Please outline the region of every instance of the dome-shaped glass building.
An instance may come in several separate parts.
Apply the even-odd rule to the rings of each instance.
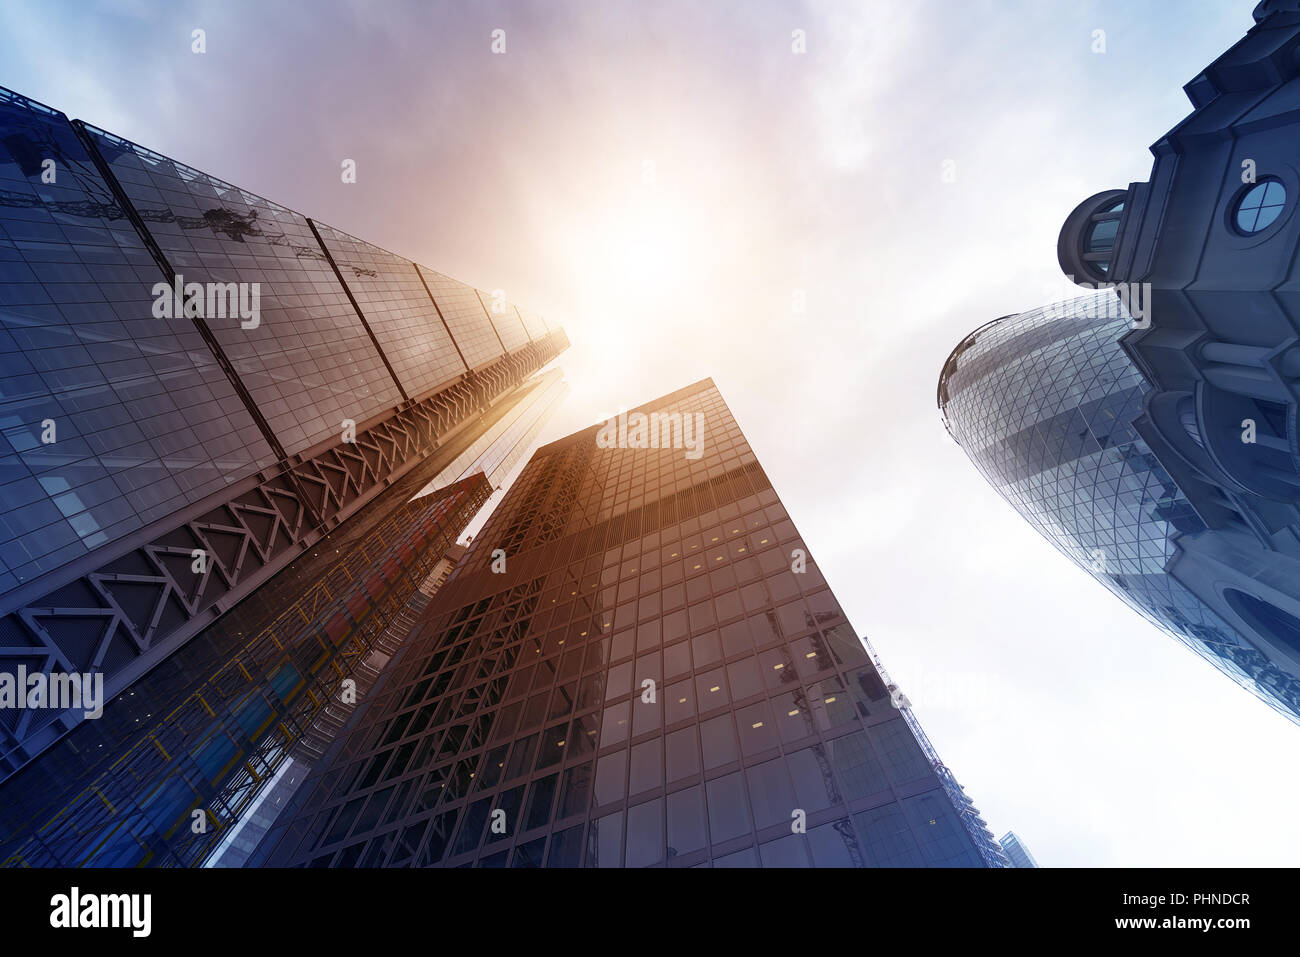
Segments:
[[[995,320],[967,335],[950,354],[939,379],[938,402],[946,428],[991,485],[1044,537],[1126,603],[1294,721],[1300,722],[1300,672],[1260,648],[1259,636],[1232,625],[1172,573],[1184,555],[1199,540],[1221,535],[1206,525],[1133,425],[1144,413],[1143,398],[1149,386],[1118,341],[1134,325],[1114,292],[1104,292]]]

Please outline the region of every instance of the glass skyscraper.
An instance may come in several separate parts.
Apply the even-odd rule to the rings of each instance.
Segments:
[[[100,676],[107,701],[102,717],[85,721],[82,709],[0,707],[0,864],[196,864],[252,801],[323,707],[533,440],[565,389],[558,373],[529,378],[568,346],[563,331],[505,301],[5,89],[0,93],[0,503],[0,676]]]
[[[272,779],[204,862],[207,867],[241,867],[307,775],[310,768],[330,745],[353,711],[357,701],[366,697],[384,667],[397,652],[431,597],[441,586],[466,552],[466,546],[457,544],[448,549],[438,561],[433,570],[399,613],[391,621],[365,657],[351,673],[355,683],[351,689],[340,688],[298,741],[290,757],[283,762]]]
[[[1057,257],[1064,274],[1082,287],[1115,289],[1137,320],[1119,343],[1144,378],[1142,410],[1131,422],[1206,529],[1178,535],[1165,571],[1241,639],[1241,644],[1221,647],[1232,671],[1245,673],[1265,698],[1295,714],[1300,673],[1300,320],[1300,303],[1291,292],[1300,278],[1300,172],[1294,165],[1300,130],[1292,103],[1300,91],[1300,12],[1294,0],[1261,0],[1249,31],[1184,86],[1192,111],[1149,147],[1154,160],[1148,179],[1091,195],[1068,214],[1057,239]]]
[[[1009,831],[998,841],[1014,867],[1021,868],[1038,868],[1038,864],[1029,850],[1014,832]]]
[[[248,861],[252,865],[557,867],[1006,866],[1005,858],[949,772],[914,731],[843,612],[714,384],[705,379],[634,410],[616,437],[595,426],[543,447],[532,457],[446,584],[432,599],[395,658]],[[654,436],[637,431],[637,415],[658,415]]]
[[[1134,324],[1115,293],[1104,292],[996,320],[968,334],[949,356],[939,381],[938,400],[945,426],[985,478],[1038,532],[1128,605],[1294,721],[1300,718],[1300,679],[1275,664],[1169,571],[1200,538],[1214,536],[1133,424],[1143,413],[1147,382],[1118,341]]]

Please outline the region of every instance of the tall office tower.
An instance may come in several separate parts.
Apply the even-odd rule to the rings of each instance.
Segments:
[[[1103,293],[1003,318],[980,327],[961,341],[946,361],[938,385],[938,403],[947,429],[989,483],[1044,537],[1126,603],[1290,718],[1300,718],[1300,681],[1296,670],[1273,661],[1250,636],[1235,629],[1178,574],[1181,562],[1214,535],[1137,427],[1148,385],[1119,342],[1134,323],[1113,293]]]
[[[454,482],[480,472],[486,475],[495,489],[499,489],[526,455],[535,449],[535,443],[540,432],[570,391],[560,369],[551,369],[535,377],[528,385],[532,391],[483,431],[482,435],[416,494],[422,496],[446,487]]]
[[[307,773],[333,741],[360,698],[364,696],[407,636],[421,612],[467,552],[467,546],[452,545],[438,560],[423,583],[351,674],[355,684],[349,689],[336,692],[300,738],[270,784],[257,797],[205,862],[205,866],[240,867],[303,781]],[[534,400],[517,404],[513,414],[502,418],[419,494],[425,496],[454,479],[483,473],[494,486],[512,471],[569,390],[558,369],[540,376]]]
[[[331,866],[853,866],[1006,864],[990,834],[954,805],[955,781],[921,746],[837,602],[712,381],[706,379],[634,410],[616,428],[594,426],[538,450],[340,736],[249,859],[249,864]]]
[[[532,438],[537,412],[554,399],[557,378],[528,379],[568,345],[564,333],[529,312],[9,91],[0,90],[0,428],[6,440],[0,490],[0,835],[0,862],[36,864],[197,863],[278,767],[294,742],[493,490],[488,477],[464,477],[475,460],[493,471]],[[104,714],[88,721],[82,702],[12,693],[18,683],[70,691],[72,678],[103,682]]]
[[[1028,849],[1014,832],[1008,831],[999,841],[1006,855],[1015,868],[1039,868],[1038,864]]]

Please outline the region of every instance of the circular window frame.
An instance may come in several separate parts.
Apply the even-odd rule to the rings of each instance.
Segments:
[[[1274,167],[1264,167],[1268,170],[1253,182],[1243,184],[1229,195],[1221,210],[1223,224],[1234,246],[1238,248],[1249,248],[1271,240],[1286,228],[1300,202],[1300,174],[1289,164],[1282,163]],[[1286,192],[1286,201],[1280,214],[1272,223],[1258,231],[1247,233],[1239,228],[1236,221],[1240,204],[1249,192],[1268,181],[1278,181]]]
[[[1291,202],[1291,195],[1286,188],[1286,184],[1279,176],[1269,174],[1251,183],[1243,184],[1231,205],[1229,212],[1233,229],[1239,236],[1254,238],[1267,231],[1284,215]],[[1271,184],[1277,184],[1282,192],[1281,208],[1264,226],[1247,230],[1241,225],[1242,207],[1246,199],[1262,190],[1266,198]],[[1257,215],[1264,209],[1263,197],[1259,205],[1256,209]]]

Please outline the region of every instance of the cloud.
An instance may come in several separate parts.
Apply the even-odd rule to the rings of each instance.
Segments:
[[[943,437],[933,398],[939,366],[958,339],[991,318],[1039,304],[1059,282],[1054,241],[1065,214],[1091,191],[1146,177],[1149,145],[1187,111],[1179,88],[1249,26],[1252,1],[1185,3],[1176,19],[1158,5],[1003,3],[638,3],[452,4],[317,2],[307,8],[248,2],[111,9],[52,3],[0,6],[0,61],[16,89],[469,282],[496,289],[566,325],[574,346],[561,360],[574,391],[543,438],[554,438],[709,374],[715,378],[845,609],[900,674],[997,677],[1001,706],[917,707],[935,744],[999,832],[1014,826],[1044,864],[1282,864],[1300,847],[1300,823],[1255,814],[1258,796],[1294,793],[1300,774],[1274,756],[1294,748],[1296,730],[1143,621],[1040,541]],[[492,56],[488,33],[499,24],[508,32],[508,54]],[[192,26],[209,29],[209,54],[189,53]],[[358,185],[339,184],[339,161],[358,159]],[[1107,29],[1108,53],[1090,53],[1091,31]],[[790,32],[805,29],[809,53],[791,54]]]

